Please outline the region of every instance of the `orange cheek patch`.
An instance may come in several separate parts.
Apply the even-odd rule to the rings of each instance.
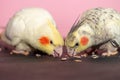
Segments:
[[[87,45],[89,40],[88,37],[84,36],[80,39],[80,42],[83,46]]]
[[[44,36],[39,39],[39,40],[41,44],[45,45],[49,44],[50,40],[48,39],[49,38]]]

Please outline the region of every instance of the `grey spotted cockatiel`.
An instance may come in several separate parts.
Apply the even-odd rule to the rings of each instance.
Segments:
[[[1,39],[8,44],[14,46],[15,48],[16,49],[12,51],[15,53],[20,54],[27,55],[34,49],[36,49],[47,53],[48,55],[59,56],[62,54],[62,47],[64,44],[63,38],[62,37],[58,31],[54,20],[50,14],[49,12],[44,9],[40,8],[27,8],[19,11],[9,20],[8,25],[7,25],[4,33],[2,34]]]
[[[76,20],[67,36],[65,40],[65,44],[67,48],[69,56],[70,54],[71,56],[76,55],[81,52],[89,48],[94,46],[94,48],[103,49],[107,50],[107,52],[104,52],[103,55],[108,56],[113,55],[117,53],[117,49],[119,48],[120,44],[120,13],[113,9],[109,8],[93,8],[95,9],[86,10],[88,11],[84,12],[82,16]]]

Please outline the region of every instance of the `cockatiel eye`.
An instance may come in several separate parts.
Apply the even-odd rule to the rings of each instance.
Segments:
[[[53,44],[53,42],[54,41],[50,40],[50,44]]]
[[[41,44],[45,45],[52,44],[53,46],[53,41],[48,38],[49,37],[44,36],[40,38],[39,41]]]
[[[79,43],[76,43],[75,45],[76,47],[79,46]]]

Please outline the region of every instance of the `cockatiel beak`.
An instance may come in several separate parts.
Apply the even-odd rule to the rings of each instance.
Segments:
[[[60,46],[55,48],[53,54],[52,52],[53,57],[61,57],[63,52],[63,46]]]
[[[74,48],[67,48],[67,54],[72,57],[73,56],[75,56],[77,54]]]

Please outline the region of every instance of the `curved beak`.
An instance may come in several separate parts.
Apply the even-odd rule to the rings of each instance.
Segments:
[[[60,47],[56,47],[54,50],[53,55],[52,53],[53,57],[61,57],[63,53],[63,46],[58,46]]]
[[[67,52],[70,57],[71,55],[71,57],[76,55],[78,53],[76,53],[74,48],[67,48]]]

